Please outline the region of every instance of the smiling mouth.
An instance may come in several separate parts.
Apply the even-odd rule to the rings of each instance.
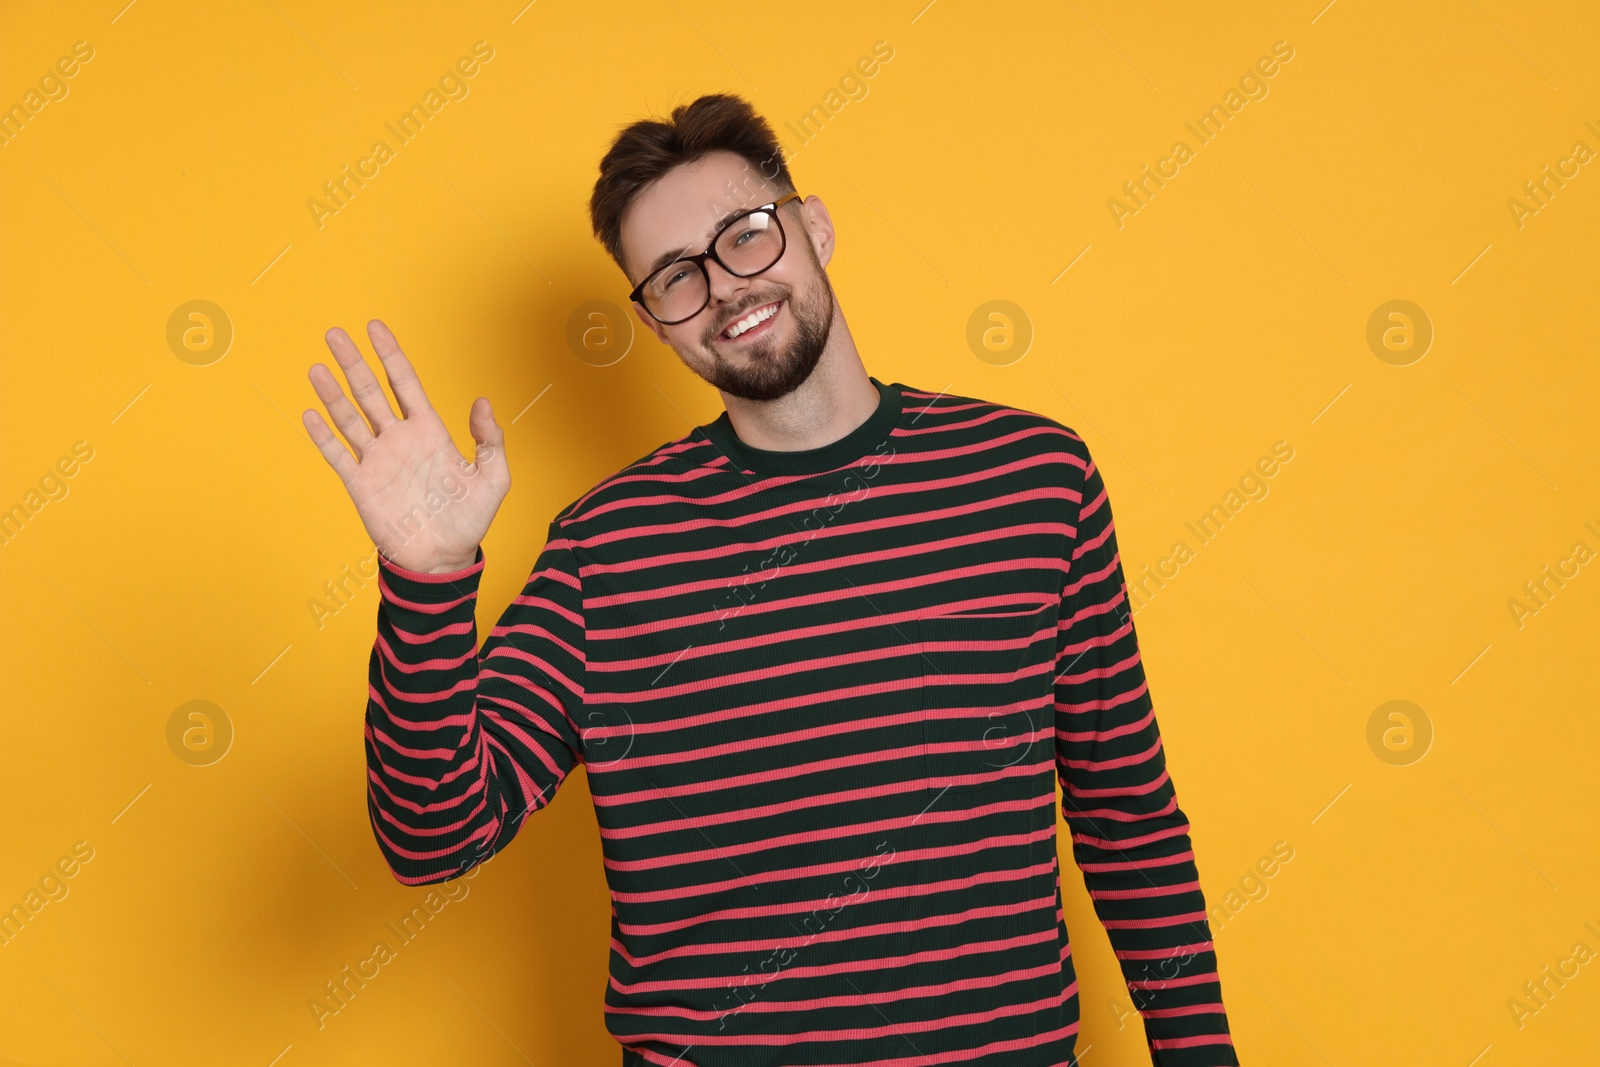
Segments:
[[[752,309],[747,313],[728,325],[718,336],[721,341],[734,343],[762,335],[772,329],[772,324],[783,305],[784,300],[778,300]],[[731,337],[729,331],[736,331]]]

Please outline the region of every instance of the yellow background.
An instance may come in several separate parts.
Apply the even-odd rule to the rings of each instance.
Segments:
[[[421,898],[386,871],[366,819],[361,728],[376,586],[318,626],[307,603],[372,551],[351,505],[298,424],[326,328],[388,321],[461,444],[472,398],[487,394],[504,425],[516,483],[487,540],[480,634],[522,585],[553,512],[609,473],[720,412],[719,397],[641,330],[621,362],[600,368],[568,348],[568,317],[588,300],[626,301],[626,284],[588,232],[586,205],[598,159],[618,125],[716,90],[744,93],[779,127],[799,189],[826,201],[839,233],[830,275],[872,375],[1039,410],[1081,430],[1106,472],[1130,584],[1281,439],[1295,455],[1136,615],[1153,695],[1213,908],[1282,840],[1295,854],[1217,929],[1222,979],[1236,1043],[1245,1064],[1553,1064],[1595,1054],[1600,964],[1590,961],[1519,1025],[1507,1002],[1583,943],[1600,951],[1600,870],[1594,849],[1600,563],[1590,562],[1519,627],[1507,603],[1600,528],[1594,256],[1600,225],[1600,163],[1590,162],[1520,228],[1506,202],[1600,125],[1593,5],[1472,2],[1189,5],[898,3],[757,6],[700,1],[396,4],[105,2],[0,6],[0,105],[15,103],[80,39],[95,55],[0,153],[3,398],[0,507],[19,503],[80,439],[95,453],[0,553],[7,700],[0,906],[11,907],[81,840],[95,853],[0,954],[0,1064],[616,1063],[621,1054],[602,1026],[609,910],[583,774],[321,1030],[307,1004]],[[1089,1067],[1145,1063],[1142,1036],[1061,836]],[[322,229],[306,206],[481,39],[495,58]],[[1106,202],[1157,159],[1278,40],[1295,50],[1267,87],[1120,229]],[[1394,367],[1367,347],[1367,318],[1392,298],[1424,308],[1436,335],[1423,359]],[[193,367],[167,347],[168,316],[194,298],[225,309],[235,338],[220,361]],[[198,698],[222,707],[236,735],[220,762],[192,767],[166,741],[173,709]],[[1026,356],[998,367],[967,348],[968,316],[995,298],[1022,307],[1035,332]],[[1420,706],[1435,736],[1421,761],[1395,767],[1367,746],[1368,718],[1395,698]],[[882,39],[894,54],[808,143],[787,129]]]

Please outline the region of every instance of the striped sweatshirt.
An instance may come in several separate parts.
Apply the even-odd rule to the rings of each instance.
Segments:
[[[1159,1067],[1236,1065],[1187,820],[1168,771],[1136,639],[1104,481],[1081,437],[1038,413],[873,379],[880,406],[851,433],[818,449],[784,452],[752,448],[736,437],[726,412],[609,476],[557,514],[526,584],[479,649],[474,610],[484,556],[459,572],[424,575],[380,557],[380,601],[365,723],[369,817],[380,851],[399,882],[418,886],[458,877],[505,847],[581,763],[596,813],[612,910],[604,1018],[627,1067],[1074,1065],[1080,995],[1061,903],[1056,808],[1058,795],[1079,867]]]

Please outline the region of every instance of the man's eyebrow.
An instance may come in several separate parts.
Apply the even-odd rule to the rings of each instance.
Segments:
[[[708,244],[715,233],[730,220],[751,210],[750,208],[740,207],[728,211],[710,225],[704,234],[702,244]],[[691,250],[685,247],[663,253],[650,265],[645,274],[646,279],[663,267],[678,259]]]

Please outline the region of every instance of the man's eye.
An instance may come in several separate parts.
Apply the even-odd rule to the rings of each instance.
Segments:
[[[690,272],[687,268],[680,268],[670,273],[666,278],[662,284],[663,288],[669,288],[676,285],[686,278]]]

